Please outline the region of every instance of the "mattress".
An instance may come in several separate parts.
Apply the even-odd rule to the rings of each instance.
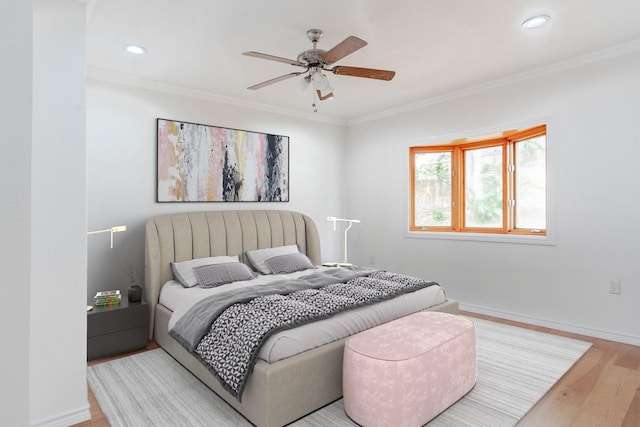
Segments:
[[[275,362],[325,344],[329,343],[389,321],[430,307],[444,302],[446,298],[444,291],[439,285],[433,285],[415,292],[401,295],[393,299],[343,312],[329,318],[275,333],[266,340],[257,357],[269,363]],[[161,290],[159,302],[173,312],[169,324],[169,329],[195,304],[202,299],[218,293],[250,286],[260,286],[275,280],[286,278],[295,278],[309,274],[309,270],[283,275],[260,275],[253,280],[231,283],[214,288],[204,289],[199,287],[185,288],[178,282],[173,280],[164,284]]]

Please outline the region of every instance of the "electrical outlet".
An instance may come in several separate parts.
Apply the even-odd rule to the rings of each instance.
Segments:
[[[621,281],[619,280],[610,280],[609,283],[609,293],[618,295],[621,294]]]

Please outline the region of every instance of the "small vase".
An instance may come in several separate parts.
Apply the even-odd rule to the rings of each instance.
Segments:
[[[141,301],[142,293],[142,288],[137,285],[133,285],[128,288],[128,301],[131,302],[139,302]]]

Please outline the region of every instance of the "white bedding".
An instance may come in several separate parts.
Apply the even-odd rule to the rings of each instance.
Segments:
[[[257,357],[271,363],[350,335],[405,315],[428,308],[445,301],[444,290],[437,284],[415,292],[402,295],[396,298],[372,305],[340,313],[330,318],[276,333],[267,339]],[[199,287],[185,288],[177,281],[169,281],[162,287],[159,302],[166,307],[173,311],[169,324],[169,330],[173,327],[179,318],[183,315],[196,303],[202,299],[212,295],[234,289],[265,284],[275,280],[300,277],[309,274],[309,270],[283,275],[259,275],[255,280],[236,282],[213,288],[204,289]]]

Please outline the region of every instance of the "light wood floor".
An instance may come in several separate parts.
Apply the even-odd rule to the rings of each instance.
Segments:
[[[590,342],[594,344],[585,354],[565,375],[534,407],[519,423],[519,427],[640,427],[640,347],[520,323],[472,313],[465,312],[462,314]],[[91,390],[88,388],[89,401],[91,409],[91,420],[78,424],[72,427],[110,427]],[[95,365],[118,357],[90,361],[87,365]],[[152,341],[144,351],[157,348],[157,344]]]
[[[593,343],[593,345],[563,377],[532,409],[518,424],[519,427],[640,427],[640,347],[586,336],[469,313],[463,314],[576,339]]]

